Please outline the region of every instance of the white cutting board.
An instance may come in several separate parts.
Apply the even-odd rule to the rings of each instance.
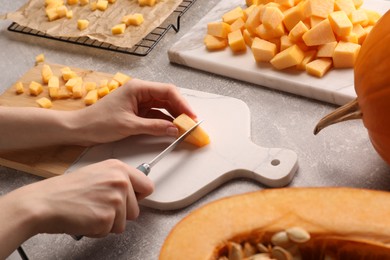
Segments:
[[[155,182],[155,192],[140,203],[153,208],[168,210],[175,209],[187,206],[228,180],[244,177],[252,179],[270,187],[278,187],[287,185],[292,179],[298,167],[296,152],[287,149],[275,148],[265,148],[251,142],[250,135],[250,113],[248,107],[243,101],[228,97],[186,89],[180,90],[196,112],[199,119],[205,120],[201,125],[210,135],[211,143],[203,148],[196,148],[188,143],[183,143],[155,165],[148,176]],[[175,138],[148,136],[134,136],[114,143],[99,145],[90,149],[74,164],[67,170],[70,172],[80,167],[109,158],[117,158],[135,167],[144,162],[148,162],[173,142]]]
[[[321,79],[311,76],[304,72],[299,72],[295,70],[281,71],[274,70],[268,63],[256,64],[250,49],[248,48],[245,54],[233,54],[229,47],[222,51],[208,52],[203,43],[203,39],[206,33],[207,23],[214,21],[220,21],[223,14],[232,9],[238,6],[246,7],[243,0],[224,0],[219,3],[168,51],[169,58],[171,62],[229,77],[263,86],[331,103],[339,105],[342,105],[355,98],[356,94],[354,88],[353,69],[344,69],[332,70]],[[390,9],[390,1],[378,0],[365,0],[363,6],[365,8],[377,11],[382,14]]]

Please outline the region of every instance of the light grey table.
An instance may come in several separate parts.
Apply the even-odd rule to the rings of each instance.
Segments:
[[[390,189],[390,169],[372,148],[366,130],[360,121],[348,122],[330,127],[316,136],[312,135],[313,128],[321,117],[335,109],[335,106],[238,81],[176,65],[170,64],[167,55],[167,50],[219,1],[198,0],[182,18],[180,33],[170,31],[147,57],[139,57],[44,39],[38,37],[22,35],[7,31],[10,21],[0,21],[0,93],[9,87],[31,67],[37,54],[44,53],[50,62],[112,73],[122,71],[134,77],[154,81],[168,82],[182,87],[234,97],[242,100],[250,107],[252,139],[256,144],[265,147],[282,147],[294,150],[298,154],[299,169],[290,187],[315,186],[346,186],[386,190]],[[85,238],[77,242],[66,235],[56,235],[40,234],[24,242],[23,247],[30,259],[157,259],[164,240],[174,225],[193,210],[214,200],[227,196],[267,188],[252,181],[242,179],[228,182],[190,206],[181,210],[171,211],[161,211],[143,207],[139,219],[128,223],[125,233],[118,235],[111,235],[102,239],[93,239]],[[41,180],[41,178],[0,166],[0,196],[22,186]],[[17,10],[26,0],[14,0],[0,6],[0,13]]]

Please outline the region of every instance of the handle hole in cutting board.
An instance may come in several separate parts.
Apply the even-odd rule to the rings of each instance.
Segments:
[[[276,166],[278,166],[280,164],[280,160],[276,159],[275,159],[271,161],[271,165]]]

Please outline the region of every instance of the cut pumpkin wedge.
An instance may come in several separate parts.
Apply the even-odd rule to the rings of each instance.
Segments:
[[[185,141],[194,145],[200,147],[204,146],[210,143],[210,139],[209,136],[204,129],[203,129],[199,126],[197,126],[190,134],[185,140]],[[189,129],[194,125],[196,124],[196,122],[186,114],[182,114],[173,120],[173,124],[179,129],[179,135],[181,135]]]

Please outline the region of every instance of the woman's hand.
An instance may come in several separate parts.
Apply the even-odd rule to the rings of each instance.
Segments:
[[[51,178],[25,186],[0,197],[0,206],[2,214],[0,214],[0,240],[2,244],[0,248],[0,259],[4,258],[30,237],[40,233],[65,233],[75,235],[83,235],[93,237],[101,237],[111,233],[119,233],[124,231],[126,226],[126,220],[134,220],[139,214],[138,200],[142,199],[152,193],[154,188],[152,181],[139,171],[117,160],[112,159],[87,166],[71,173]]]
[[[171,136],[177,136],[178,132],[177,128],[172,124],[172,118],[166,117],[163,119],[164,114],[152,108],[165,109],[171,116],[176,117],[184,112],[194,119],[196,116],[186,101],[181,95],[176,87],[170,84],[150,82],[137,79],[133,79],[103,98],[93,105],[85,109],[79,111],[80,124],[84,125],[82,132],[85,137],[85,141],[93,143],[101,143],[115,141],[131,135],[146,134],[160,136],[166,135]]]

